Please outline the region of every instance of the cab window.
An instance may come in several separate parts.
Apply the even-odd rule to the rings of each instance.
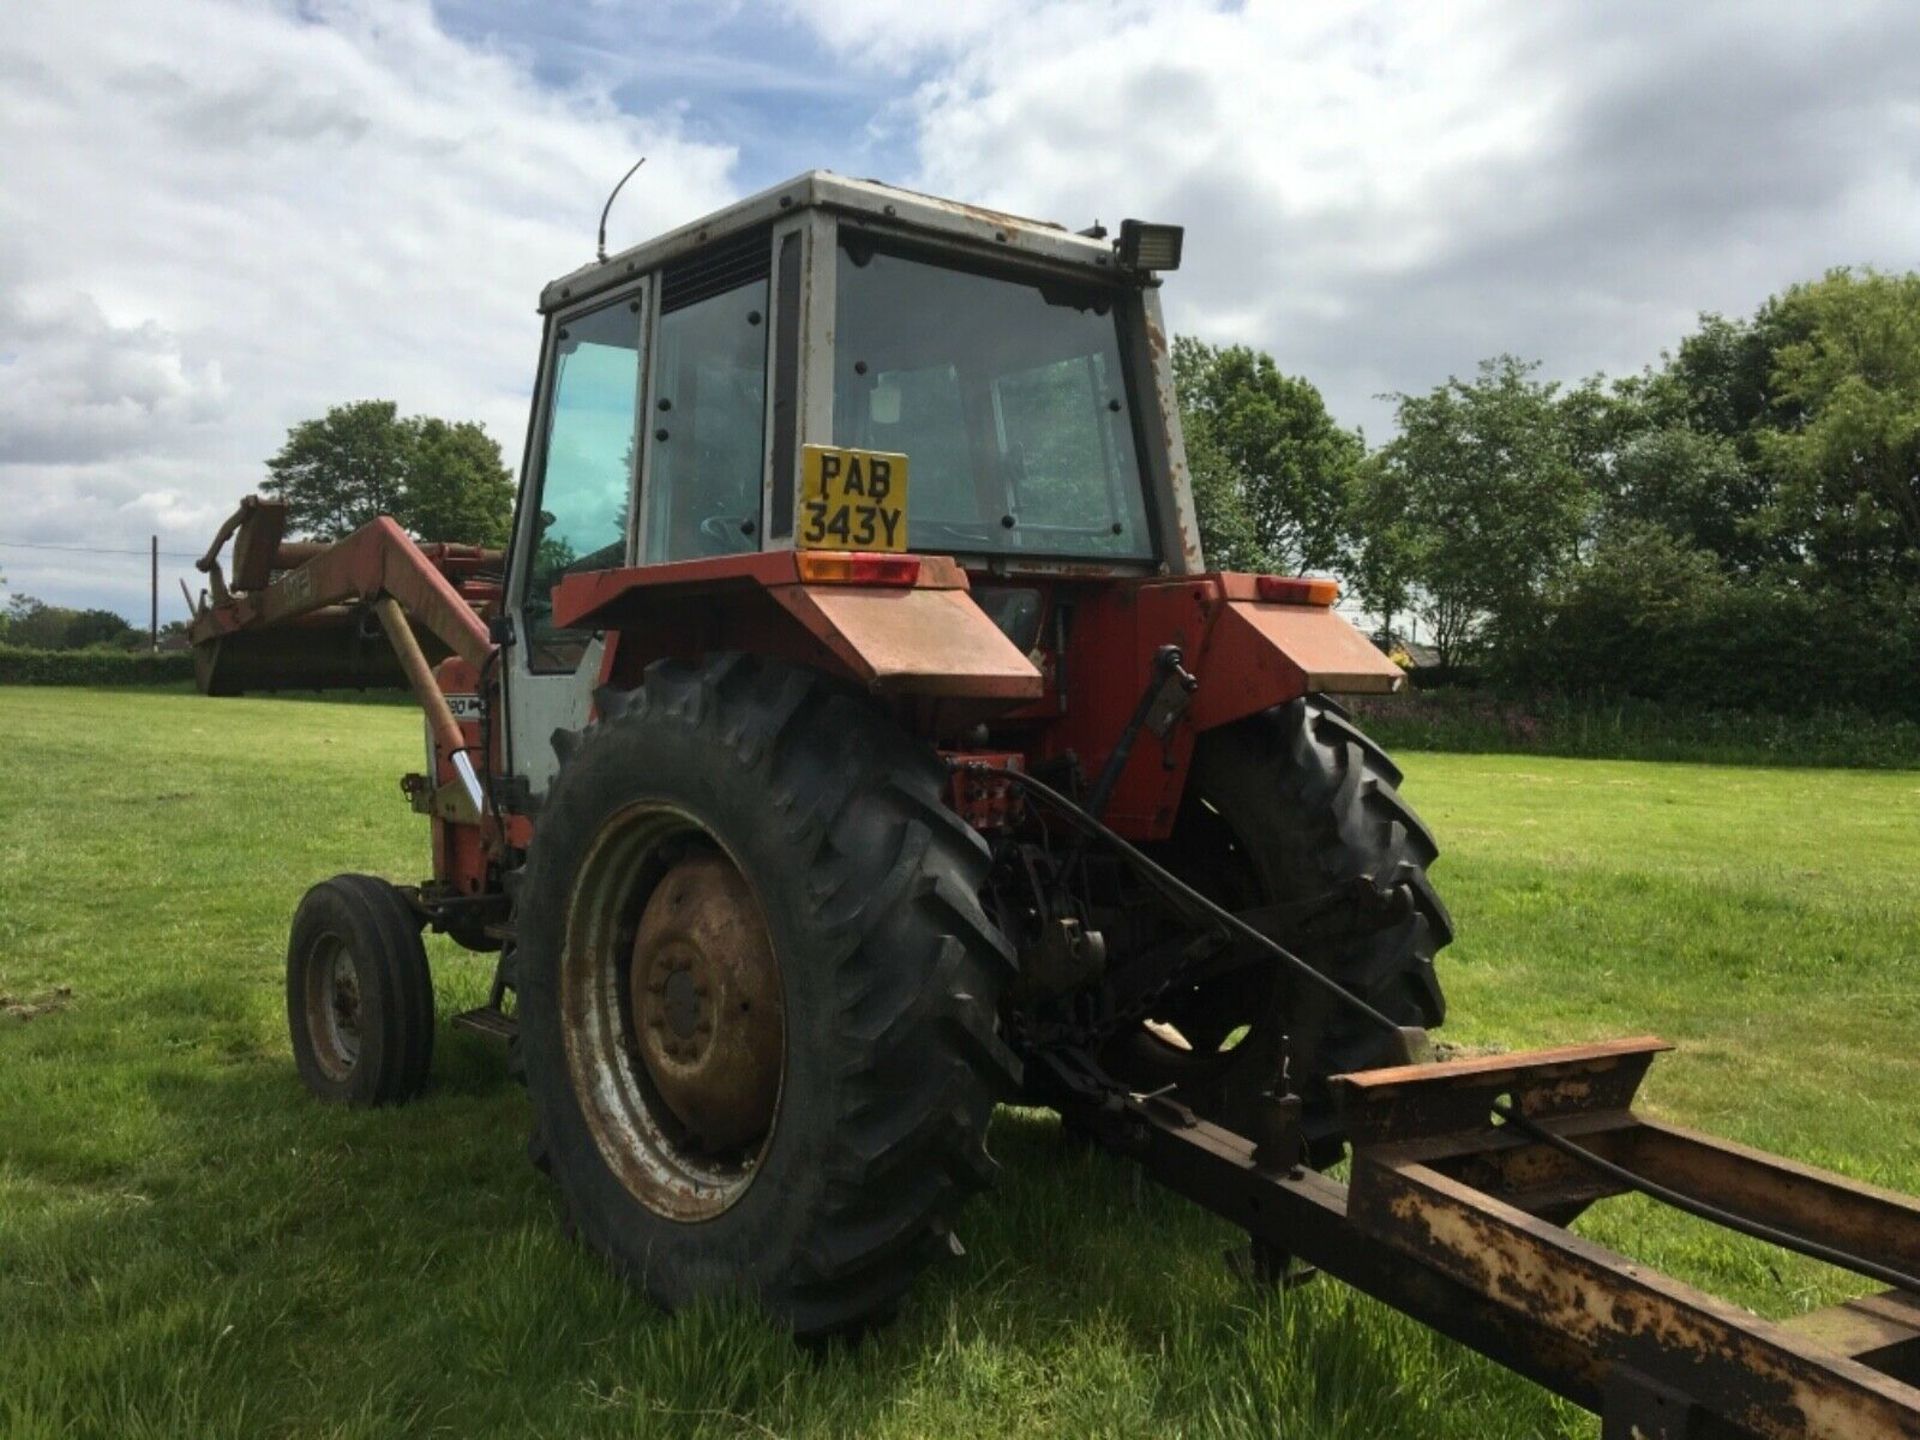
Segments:
[[[1017,553],[1091,560],[1148,560],[1154,549],[1121,349],[1120,289],[964,267],[843,231],[837,261],[833,429],[834,444],[906,453],[913,467],[908,547],[950,553]]]
[[[576,666],[588,637],[584,632],[558,630],[552,624],[552,590],[568,574],[618,566],[623,560],[633,462],[641,370],[642,315],[639,300],[624,299],[566,321],[556,333],[538,511],[533,522],[529,579],[523,603],[529,663],[535,671],[569,671]]]
[[[760,230],[663,272],[661,312],[655,343],[653,403],[648,419],[643,563],[654,563],[726,555],[758,549],[765,463],[770,235]]]

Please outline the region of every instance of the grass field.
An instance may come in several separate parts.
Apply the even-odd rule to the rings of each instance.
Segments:
[[[525,1103],[484,1041],[441,1028],[431,1095],[401,1110],[348,1114],[307,1101],[286,1053],[280,971],[286,923],[305,886],[342,868],[416,879],[426,862],[423,823],[405,808],[395,777],[419,763],[419,721],[405,708],[98,691],[0,689],[10,761],[0,817],[0,1435],[36,1436],[941,1435],[1555,1436],[1595,1433],[1587,1417],[1329,1281],[1281,1297],[1244,1288],[1220,1264],[1233,1233],[1104,1158],[1061,1146],[1048,1117],[1003,1111],[993,1132],[1003,1183],[963,1217],[967,1255],[925,1277],[898,1323],[867,1344],[806,1355],[738,1307],[660,1317],[560,1237],[549,1187],[524,1162]],[[1899,1188],[1920,1189],[1920,774],[1775,770],[1439,754],[1407,756],[1408,787],[1446,851],[1436,875],[1461,935],[1444,957],[1454,1042],[1515,1046],[1655,1031],[1683,1047],[1657,1064],[1646,1096],[1654,1112]],[[1758,1308],[1795,1311],[1854,1289],[1833,1271],[1618,1201],[1596,1210],[1583,1230]],[[434,947],[442,1017],[483,997],[488,962]]]

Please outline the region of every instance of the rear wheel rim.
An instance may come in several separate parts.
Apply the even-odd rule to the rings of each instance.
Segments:
[[[573,885],[559,977],[559,1013],[570,1087],[596,1145],[613,1176],[635,1200],[666,1219],[695,1222],[719,1215],[746,1193],[775,1134],[785,1059],[784,1007],[777,965],[761,905],[733,856],[697,819],[673,806],[649,802],[627,807],[606,821],[590,846]],[[674,914],[676,903],[698,914],[693,920]]]

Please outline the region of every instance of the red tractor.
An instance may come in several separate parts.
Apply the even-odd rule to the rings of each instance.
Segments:
[[[1180,230],[1128,221],[1112,239],[815,172],[557,281],[542,294],[545,333],[516,519],[507,554],[416,544],[384,518],[329,547],[283,540],[284,506],[249,499],[202,562],[213,583],[192,629],[206,691],[407,680],[428,713],[428,764],[403,787],[432,825],[433,877],[414,888],[349,874],[315,886],[297,910],[287,960],[288,1012],[299,1073],[320,1097],[365,1105],[406,1100],[426,1082],[435,1024],[422,927],[499,955],[492,1002],[454,1023],[504,1036],[531,1097],[533,1161],[552,1175],[577,1235],[664,1304],[744,1291],[800,1333],[843,1331],[886,1313],[995,1169],[983,1143],[994,1103],[1025,1096],[1245,1226],[1270,1277],[1298,1253],[1497,1354],[1502,1299],[1413,1246],[1361,1230],[1361,1178],[1424,1114],[1495,1202],[1560,1222],[1626,1182],[1605,1180],[1553,1126],[1647,1128],[1626,1111],[1648,1044],[1456,1066],[1424,1063],[1444,1006],[1433,963],[1451,924],[1428,879],[1435,841],[1399,794],[1400,772],[1332,697],[1397,689],[1401,673],[1334,610],[1330,581],[1208,571],[1197,533],[1157,287],[1180,260]],[[1524,1366],[1591,1401],[1595,1369]],[[1355,1202],[1318,1173],[1354,1144]],[[1622,1374],[1661,1373],[1623,1340]]]

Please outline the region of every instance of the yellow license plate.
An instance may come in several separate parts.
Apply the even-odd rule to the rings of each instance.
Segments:
[[[908,456],[901,454],[819,445],[804,445],[802,504],[796,543],[801,549],[901,552],[907,548]]]

